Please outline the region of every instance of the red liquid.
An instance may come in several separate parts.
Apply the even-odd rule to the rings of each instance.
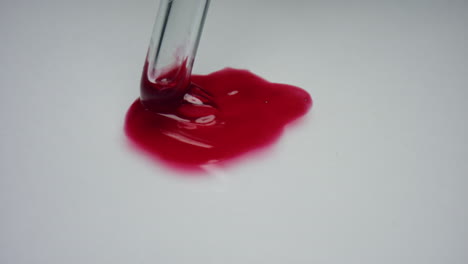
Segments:
[[[279,138],[285,125],[303,115],[312,107],[312,99],[306,91],[290,85],[271,83],[245,70],[225,69],[208,75],[195,75],[191,77],[191,85],[183,98],[178,98],[165,102],[163,106],[153,105],[151,109],[161,109],[160,113],[149,111],[141,104],[140,100],[135,101],[127,113],[125,128],[128,138],[140,148],[156,159],[178,168],[199,169],[201,165],[213,163],[222,163],[249,151],[269,145]],[[152,87],[150,82],[142,80],[142,96],[146,92],[151,92]]]

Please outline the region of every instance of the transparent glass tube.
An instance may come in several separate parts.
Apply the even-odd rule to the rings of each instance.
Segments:
[[[155,105],[161,105],[182,97],[190,83],[190,77],[192,68],[203,27],[210,0],[161,0],[159,9],[154,27],[143,73],[141,85],[141,102],[148,108],[154,108]]]

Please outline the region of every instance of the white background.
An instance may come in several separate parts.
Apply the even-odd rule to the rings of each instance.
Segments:
[[[194,73],[208,73],[228,66],[249,69],[271,81],[293,84],[308,90],[314,98],[314,107],[303,122],[289,129],[269,153],[240,162],[228,169],[211,171],[204,177],[182,176],[129,148],[122,129],[126,111],[139,92],[138,84],[158,2],[151,0],[56,0],[1,0],[0,9],[0,264],[100,263],[228,264],[341,263],[468,264],[468,141],[468,19],[467,1],[246,1],[212,0],[194,69]]]

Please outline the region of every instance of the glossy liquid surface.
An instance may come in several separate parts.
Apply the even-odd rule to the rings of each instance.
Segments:
[[[200,169],[203,165],[215,163],[223,163],[250,151],[267,146],[279,138],[285,125],[303,115],[312,107],[312,100],[309,94],[302,89],[290,85],[271,83],[248,71],[228,68],[206,75],[192,75],[191,83],[185,95],[181,98],[165,102],[162,107],[156,105],[152,107],[153,111],[147,110],[138,98],[128,110],[125,126],[126,135],[135,145],[155,159],[174,167],[195,170]],[[142,80],[142,93],[150,91],[154,88],[151,83]],[[160,109],[159,113],[153,110]]]

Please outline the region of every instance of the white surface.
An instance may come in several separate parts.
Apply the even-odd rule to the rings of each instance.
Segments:
[[[138,83],[157,5],[153,0],[129,1],[96,1],[8,0],[0,2],[0,125],[0,263],[10,264],[95,263],[224,263],[338,263],[425,263],[463,264],[468,262],[467,126],[468,100],[468,5],[466,1],[363,1],[359,2],[313,1],[242,1],[212,0],[194,72],[206,73],[228,66],[247,68],[272,81],[294,84],[307,89],[315,99],[315,105],[305,122],[289,130],[268,155],[241,163],[225,171],[214,172],[210,177],[182,177],[127,148],[122,129],[125,112],[138,94]]]

